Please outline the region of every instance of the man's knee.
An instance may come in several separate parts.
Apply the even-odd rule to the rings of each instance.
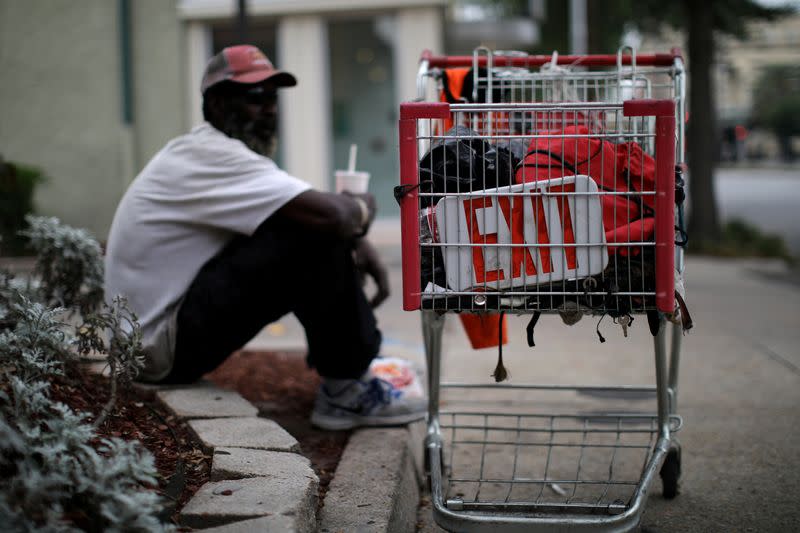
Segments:
[[[246,245],[254,250],[258,254],[263,254],[267,256],[267,261],[274,259],[281,261],[283,265],[293,272],[330,268],[337,264],[347,264],[350,260],[352,247],[350,243],[339,238],[284,220],[268,220],[258,227],[255,233],[247,239]]]

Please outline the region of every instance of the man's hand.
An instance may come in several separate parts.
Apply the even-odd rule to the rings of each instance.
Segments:
[[[354,200],[358,205],[361,216],[360,220],[362,224],[362,230],[360,236],[366,235],[375,217],[377,208],[374,196],[368,193],[357,194],[347,191],[343,191],[342,194]]]
[[[373,308],[377,307],[388,297],[390,293],[388,273],[385,267],[381,261],[376,250],[364,237],[357,241],[355,249],[355,262],[357,267],[362,274],[366,274],[373,278],[377,287],[377,293],[371,298],[370,303]]]
[[[306,227],[325,234],[348,240],[365,235],[375,216],[376,207],[375,198],[371,194],[331,193],[321,192],[312,189],[304,192],[288,202],[276,212],[277,216],[294,222]]]

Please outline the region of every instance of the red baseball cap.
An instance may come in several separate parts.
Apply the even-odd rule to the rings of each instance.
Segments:
[[[269,79],[274,81],[278,86],[283,87],[295,86],[297,82],[295,77],[289,73],[275,69],[272,63],[257,47],[250,45],[239,45],[225,48],[219,53],[210,59],[206,67],[201,84],[201,92],[205,93],[207,89],[223,81],[231,81],[246,84],[258,83]]]

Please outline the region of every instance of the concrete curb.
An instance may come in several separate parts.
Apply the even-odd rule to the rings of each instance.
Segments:
[[[324,506],[320,514],[318,528],[321,533],[356,532],[360,533],[395,532],[414,532],[423,474],[422,449],[424,423],[420,421],[405,427],[360,429],[352,435],[345,450],[325,498]]]
[[[315,531],[326,533],[354,532],[358,533],[415,532],[421,487],[424,482],[423,442],[425,431],[424,420],[402,427],[358,429],[349,440],[325,498],[325,506],[317,517],[318,479],[307,458],[298,453],[297,442],[272,420],[254,417],[258,409],[233,391],[221,389],[206,380],[192,385],[164,386],[140,384],[135,386],[154,393],[156,399],[177,418],[187,423],[213,457],[211,478],[184,507],[179,518],[181,524],[213,533],[236,533],[254,531],[300,533]]]
[[[219,533],[231,533],[251,531],[303,533],[315,531],[319,480],[306,458],[299,454],[298,442],[273,420],[256,417],[258,409],[234,391],[220,389],[207,381],[191,385],[162,387],[150,385],[138,385],[144,389],[155,392],[155,398],[180,420],[187,422],[206,450],[213,454],[211,480],[198,490],[181,511],[179,521],[182,525]]]

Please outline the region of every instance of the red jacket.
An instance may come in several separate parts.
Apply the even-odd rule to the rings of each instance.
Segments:
[[[639,144],[634,142],[615,144],[590,135],[589,129],[585,126],[567,126],[560,130],[546,131],[532,140],[523,162],[518,166],[515,177],[516,184],[579,174],[592,177],[601,191],[621,193],[617,194],[603,194],[601,199],[607,243],[636,242],[652,239],[654,232],[654,195],[637,193],[655,193],[655,160],[644,152]],[[609,254],[616,252],[616,247],[609,246]],[[635,254],[639,252],[637,247],[630,250]]]

